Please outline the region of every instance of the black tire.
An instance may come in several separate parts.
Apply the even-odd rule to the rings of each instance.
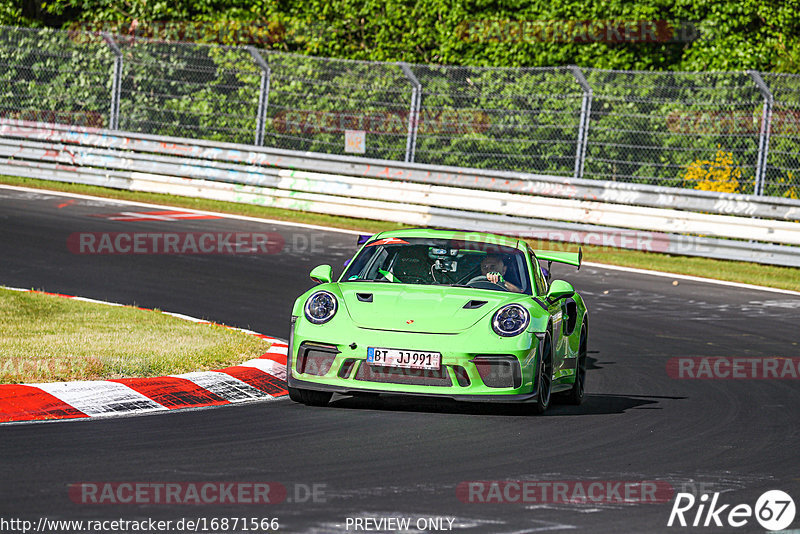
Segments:
[[[581,331],[578,357],[576,363],[576,370],[575,381],[572,388],[561,397],[564,403],[572,405],[581,405],[585,398],[586,369],[587,357],[587,331],[585,325]]]
[[[299,389],[291,387],[288,387],[288,393],[291,400],[298,403],[303,403],[303,400]]]
[[[543,342],[541,356],[538,363],[537,374],[537,379],[538,391],[536,399],[531,405],[530,409],[531,413],[538,415],[542,414],[546,411],[550,404],[551,398],[553,365],[552,362],[552,348],[549,333]]]
[[[311,406],[326,406],[332,397],[332,392],[309,390],[290,387],[289,386],[288,391],[290,399],[296,402]]]

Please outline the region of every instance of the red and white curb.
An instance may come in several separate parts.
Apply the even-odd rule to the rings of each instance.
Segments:
[[[215,371],[185,373],[179,375],[145,378],[129,378],[99,381],[83,381],[36,384],[0,384],[0,423],[25,421],[115,416],[182,409],[224,405],[259,400],[270,400],[287,395],[286,384],[286,359],[288,345],[278,339],[251,331],[235,328],[235,329],[271,342],[270,350],[261,356],[238,365]],[[15,288],[4,287],[10,290],[45,294],[88,302],[119,306],[125,305],[79,297]],[[212,323],[181,314],[161,312],[178,318],[204,324]]]

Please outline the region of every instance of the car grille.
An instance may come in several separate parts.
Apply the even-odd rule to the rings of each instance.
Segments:
[[[377,366],[371,366],[363,362],[359,367],[354,380],[385,383],[421,385],[448,387],[452,385],[451,379],[444,367],[437,371],[413,369],[408,369]]]

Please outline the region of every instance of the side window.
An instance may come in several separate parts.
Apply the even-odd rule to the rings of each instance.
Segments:
[[[529,248],[528,250],[531,260],[532,267],[534,272],[534,282],[536,287],[536,291],[537,295],[545,295],[548,289],[546,280],[542,272],[538,259],[535,255],[533,251]]]
[[[385,247],[380,247],[380,249],[375,256],[370,266],[369,271],[367,278],[374,279],[379,277],[378,270],[381,269],[386,269],[387,265],[387,259],[389,254]]]

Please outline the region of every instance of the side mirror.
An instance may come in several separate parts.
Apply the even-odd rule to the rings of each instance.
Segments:
[[[547,294],[547,299],[550,303],[573,295],[576,292],[571,284],[562,280],[553,281]]]
[[[330,265],[324,264],[326,265],[320,265],[311,270],[310,274],[310,278],[314,281],[318,283],[328,283],[332,281],[333,277],[333,271]]]

